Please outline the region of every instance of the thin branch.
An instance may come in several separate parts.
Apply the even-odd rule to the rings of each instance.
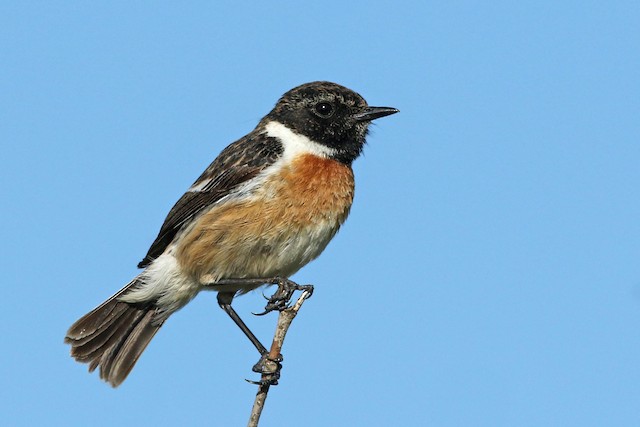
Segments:
[[[272,364],[273,372],[277,372],[277,362],[274,362],[279,359],[286,334],[293,320],[302,306],[304,302],[312,293],[306,290],[304,290],[294,305],[284,310],[280,311],[277,324],[276,329],[266,363]],[[271,379],[270,373],[263,373],[261,378],[262,382],[259,386],[251,412],[248,427],[257,427],[267,396],[270,386],[269,380]]]

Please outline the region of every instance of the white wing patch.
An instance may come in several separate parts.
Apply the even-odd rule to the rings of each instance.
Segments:
[[[278,160],[255,177],[239,186],[236,190],[223,197],[214,204],[217,205],[226,201],[243,199],[249,196],[267,180],[270,176],[279,172],[282,168],[290,164],[296,157],[306,154],[310,154],[324,158],[328,158],[335,154],[336,150],[312,140],[306,136],[296,133],[280,122],[274,121],[270,121],[265,126],[263,133],[269,137],[276,138],[283,145],[283,153]],[[202,191],[208,185],[211,180],[209,179],[198,183],[191,187],[188,191],[193,192]]]
[[[263,132],[266,136],[278,139],[281,143],[283,147],[283,153],[280,159],[262,173],[239,188],[239,192],[246,193],[249,188],[254,188],[256,184],[261,182],[264,177],[276,172],[283,166],[291,162],[295,157],[305,154],[310,154],[325,158],[331,157],[336,154],[337,150],[314,141],[303,135],[296,133],[280,122],[275,121],[271,121],[266,124]],[[213,178],[209,178],[195,184],[186,191],[197,192],[202,191],[208,187]]]

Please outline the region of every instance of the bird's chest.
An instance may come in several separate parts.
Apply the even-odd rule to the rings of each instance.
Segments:
[[[323,223],[340,225],[346,219],[353,201],[354,189],[353,175],[350,168],[334,160],[324,159],[309,155],[305,155],[293,162],[289,167],[285,167],[265,181],[264,185],[257,191],[256,200],[263,201],[266,216],[278,221],[282,226],[287,225],[294,228],[313,228]]]
[[[249,198],[215,207],[201,217],[197,226],[184,237],[177,252],[181,264],[197,277],[250,277],[289,276],[321,253],[347,217],[353,200],[354,190],[353,174],[350,168],[336,161],[305,155],[298,158],[288,166],[269,176],[254,190]]]

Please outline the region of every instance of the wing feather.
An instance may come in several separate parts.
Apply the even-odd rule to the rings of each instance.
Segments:
[[[266,168],[276,162],[283,152],[283,148],[278,139],[267,136],[258,128],[252,132],[224,149],[172,208],[166,218],[155,240],[152,244],[143,260],[138,264],[138,268],[144,268],[164,252],[178,234],[181,229],[191,223],[194,218],[224,197],[230,194],[242,184],[255,177]]]

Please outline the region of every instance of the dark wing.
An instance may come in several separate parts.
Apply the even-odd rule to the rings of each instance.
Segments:
[[[258,129],[225,148],[173,207],[167,216],[156,239],[152,244],[143,260],[138,264],[138,268],[144,268],[163,253],[181,229],[206,208],[227,195],[243,183],[253,178],[267,167],[275,162],[283,152],[283,147],[277,139],[261,134]]]

